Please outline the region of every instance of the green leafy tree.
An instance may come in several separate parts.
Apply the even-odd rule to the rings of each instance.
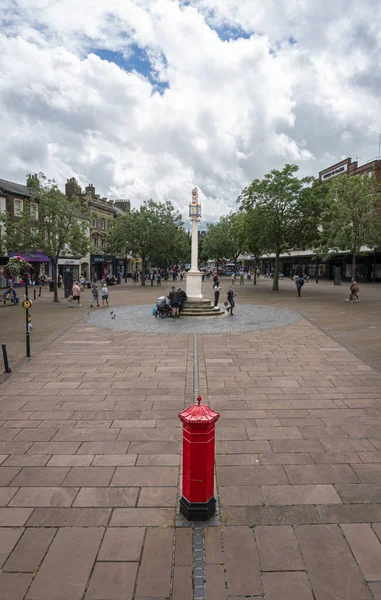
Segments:
[[[235,272],[237,269],[237,261],[239,256],[247,247],[247,236],[246,215],[242,212],[238,213],[231,213],[222,217],[216,224],[210,225],[206,236],[204,239],[203,250],[208,257],[213,258],[218,261],[225,258],[232,259],[235,265]]]
[[[114,255],[119,255],[123,256],[125,263],[125,282],[127,278],[127,270],[126,265],[131,249],[131,242],[127,234],[129,227],[129,221],[128,219],[129,213],[126,214],[115,219],[111,222],[107,235],[106,242],[106,253]]]
[[[226,236],[226,230],[220,220],[217,224],[209,224],[207,234],[203,241],[203,250],[209,259],[213,259],[217,261],[217,268],[218,268],[221,260],[229,256],[228,240]]]
[[[200,263],[206,263],[210,257],[208,254],[206,243],[206,237],[203,235],[199,235],[198,242],[198,256]]]
[[[301,199],[302,208],[304,215],[303,229],[301,230],[300,239],[298,237],[298,247],[307,247],[313,249],[314,253],[313,261],[316,263],[316,283],[319,283],[319,264],[328,258],[326,232],[324,224],[329,222],[331,211],[331,202],[329,196],[329,185],[323,183],[319,180],[314,180],[312,186],[303,188]]]
[[[327,199],[329,204],[322,221],[320,251],[322,255],[327,256],[333,252],[342,251],[349,251],[352,255],[351,277],[355,278],[357,256],[367,253],[376,246],[381,245],[381,215],[379,207],[381,188],[374,177],[369,177],[367,173],[349,177],[344,174],[334,178],[327,184]]]
[[[137,209],[118,218],[112,225],[107,246],[109,252],[112,248],[113,253],[122,253],[129,250],[133,255],[141,258],[142,262],[141,285],[145,286],[146,270],[146,264],[148,260],[157,262],[162,261],[167,262],[171,260],[179,261],[181,257],[186,255],[188,240],[182,226],[181,214],[173,206],[171,202],[158,203],[151,200],[145,202]]]
[[[303,240],[303,244],[307,243],[307,231],[306,222],[310,212],[303,193],[306,186],[312,183],[313,178],[307,177],[300,179],[296,176],[299,166],[287,164],[281,171],[273,169],[262,180],[254,179],[250,185],[244,189],[238,200],[244,209],[254,208],[260,233],[259,244],[265,252],[275,252],[275,269],[273,283],[273,291],[279,291],[280,253],[289,251],[299,240]]]
[[[39,219],[36,223],[36,247],[48,256],[53,266],[54,280],[54,302],[58,302],[58,261],[60,257],[69,256],[84,256],[89,250],[89,238],[86,230],[87,224],[87,210],[83,204],[74,197],[68,199],[58,188],[54,181],[46,179],[43,174],[39,174],[39,179],[31,189],[32,196],[39,201]]]
[[[256,208],[249,208],[248,210],[243,212],[245,220],[247,246],[247,250],[254,256],[254,271],[253,284],[256,285],[257,281],[257,271],[259,258],[263,252],[263,242],[262,235],[260,214],[257,214]]]
[[[7,211],[0,216],[0,253],[13,252],[21,252],[27,255],[36,250],[38,245],[37,233],[38,229],[38,221],[34,217],[30,215],[30,205],[29,200],[25,200],[23,212],[19,217],[12,219]]]
[[[247,236],[248,232],[247,228],[246,215],[243,212],[233,213],[222,219],[226,221],[226,225],[230,247],[229,257],[231,257],[235,265],[234,269],[237,273],[237,262],[239,255],[243,253],[247,248],[248,240]]]

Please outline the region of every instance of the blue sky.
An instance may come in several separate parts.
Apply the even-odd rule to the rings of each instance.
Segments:
[[[169,85],[165,82],[158,82],[150,60],[145,49],[133,43],[129,48],[129,52],[127,56],[120,52],[113,51],[106,49],[95,49],[91,50],[92,53],[98,55],[101,59],[115,64],[128,72],[135,71],[147,78],[154,87],[154,91],[157,91],[162,94]]]

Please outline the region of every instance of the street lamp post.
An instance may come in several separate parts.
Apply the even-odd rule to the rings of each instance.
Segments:
[[[202,299],[201,286],[201,274],[198,268],[198,224],[201,218],[201,205],[198,200],[198,190],[196,186],[192,190],[192,199],[189,205],[189,216],[192,223],[192,233],[191,256],[191,270],[187,273],[186,286],[186,292],[189,299]]]

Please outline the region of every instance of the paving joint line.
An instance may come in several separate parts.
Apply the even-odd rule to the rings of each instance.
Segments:
[[[193,591],[193,600],[204,600],[206,597],[206,571],[205,548],[205,543],[203,527],[199,524],[193,524]],[[194,382],[194,403],[197,404],[197,398],[199,394],[199,382],[198,359],[198,338],[195,332],[194,337],[193,366],[194,374],[193,380]]]

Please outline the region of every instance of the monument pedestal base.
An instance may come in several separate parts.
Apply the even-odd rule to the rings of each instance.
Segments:
[[[188,299],[192,300],[193,299],[200,299],[204,296],[202,296],[201,288],[202,278],[201,274],[198,270],[194,271],[190,270],[186,276],[186,292]]]

